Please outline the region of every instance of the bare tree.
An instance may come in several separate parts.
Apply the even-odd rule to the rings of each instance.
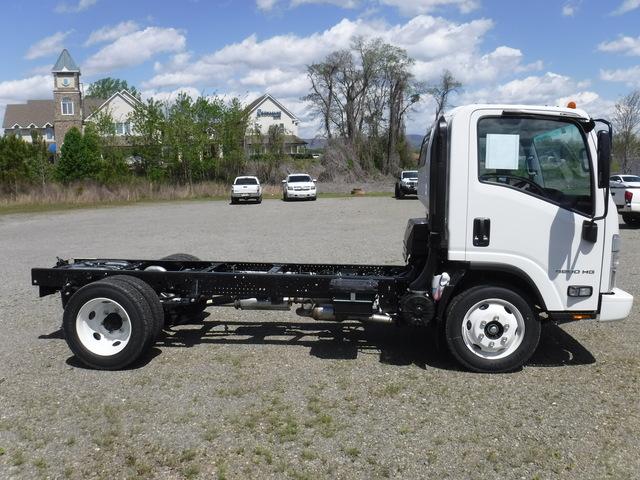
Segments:
[[[444,70],[438,84],[427,89],[426,93],[432,97],[436,101],[435,121],[437,121],[447,107],[450,95],[459,91],[462,87],[462,83],[456,80],[452,73],[448,70]]]
[[[640,124],[640,90],[634,90],[622,98],[615,106],[615,111],[613,117],[613,122],[615,129],[614,148],[615,156],[619,163],[620,169],[623,173],[629,173],[633,163],[640,155],[640,140],[638,137],[638,131]]]

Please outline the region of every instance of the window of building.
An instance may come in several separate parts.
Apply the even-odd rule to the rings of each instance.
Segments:
[[[122,136],[131,134],[131,127],[129,122],[117,122],[113,125],[115,126],[115,131],[116,135]]]
[[[45,138],[48,140],[53,140],[54,136],[53,128],[49,128],[51,127],[45,129]]]
[[[74,113],[74,105],[72,99],[68,97],[64,97],[63,99],[62,97],[61,105],[62,115],[73,115]]]

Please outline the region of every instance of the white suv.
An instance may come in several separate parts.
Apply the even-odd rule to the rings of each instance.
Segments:
[[[261,203],[262,199],[262,190],[258,178],[254,176],[240,176],[235,179],[231,189],[231,203],[235,204],[242,200],[256,200],[257,203]]]
[[[295,199],[304,198],[313,200],[317,199],[316,179],[312,179],[308,174],[301,174],[289,174],[286,179],[282,181],[283,189],[283,200],[287,201],[291,199]]]

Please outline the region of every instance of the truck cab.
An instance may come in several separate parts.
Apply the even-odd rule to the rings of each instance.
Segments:
[[[452,348],[459,360],[473,368],[516,353],[519,345],[528,340],[527,329],[538,330],[537,323],[526,321],[527,315],[541,316],[560,321],[579,319],[619,320],[629,315],[633,296],[615,287],[620,241],[616,208],[608,192],[611,131],[598,131],[597,123],[581,110],[569,108],[498,105],[472,105],[454,109],[436,123],[423,143],[420,160],[418,195],[426,209],[426,223],[421,227],[430,231],[429,251],[421,254],[434,265],[428,274],[445,281],[444,285],[434,285],[435,289],[457,283],[450,296],[464,298],[452,301],[443,316],[454,314],[459,318],[447,338],[462,348]],[[513,333],[520,332],[520,338],[514,338]]]

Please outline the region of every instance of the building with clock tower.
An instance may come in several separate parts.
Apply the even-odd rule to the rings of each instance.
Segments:
[[[53,122],[56,139],[63,140],[68,130],[75,127],[82,132],[83,120],[83,113],[82,96],[80,86],[80,70],[66,49],[64,49],[60,55],[52,71],[54,79],[54,115]]]

